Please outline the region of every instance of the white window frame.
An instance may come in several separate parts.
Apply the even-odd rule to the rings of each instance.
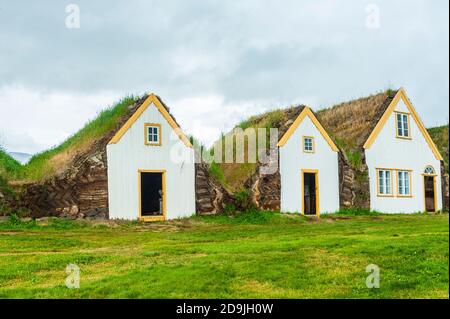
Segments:
[[[144,135],[145,141],[145,145],[152,146],[161,146],[161,125],[157,123],[145,123]],[[150,133],[154,138],[156,135],[157,139],[158,140],[154,140],[150,141],[149,136],[150,138]],[[151,134],[149,131],[150,127],[152,130],[156,129],[156,134],[152,132]]]
[[[303,152],[306,153],[315,153],[315,141],[314,137],[310,136],[303,136],[302,140],[303,140],[302,146],[303,148]],[[307,140],[310,140],[311,142],[310,146],[311,148],[312,149],[307,148]]]
[[[436,174],[436,172],[433,166],[429,165],[430,166],[426,166],[424,170],[424,173],[422,174],[430,176],[435,176]],[[431,172],[429,171],[427,170],[431,170]]]
[[[395,112],[396,133],[396,137],[404,139],[411,139],[410,115],[409,113]]]
[[[412,197],[412,189],[411,191],[412,185],[412,172],[408,170],[397,170],[396,179],[397,177],[397,196],[400,197]]]
[[[394,176],[393,171],[392,169],[384,169],[382,168],[378,169],[377,167],[376,172],[376,177],[377,185],[376,183],[377,191],[377,196],[382,197],[392,197],[394,196],[393,189],[393,180]],[[389,173],[389,178],[387,177],[387,173]]]

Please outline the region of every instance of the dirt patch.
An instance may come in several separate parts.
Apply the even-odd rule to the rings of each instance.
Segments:
[[[339,220],[348,220],[353,219],[349,216],[330,216],[325,219],[327,219],[334,220],[332,221]]]

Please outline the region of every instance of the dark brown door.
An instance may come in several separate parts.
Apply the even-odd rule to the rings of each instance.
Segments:
[[[426,211],[429,212],[434,212],[436,211],[435,202],[435,189],[434,176],[424,176],[425,197],[425,203]]]
[[[303,193],[304,213],[306,215],[315,215],[316,213],[316,178],[315,173],[304,173],[303,180],[304,186],[303,184],[304,195]]]
[[[162,173],[154,173],[142,172],[141,175],[141,216],[163,216],[162,202],[163,198]]]

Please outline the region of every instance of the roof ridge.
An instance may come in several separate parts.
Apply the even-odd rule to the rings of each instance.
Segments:
[[[363,96],[356,98],[350,99],[342,102],[336,103],[330,106],[324,108],[318,111],[318,113],[332,109],[338,107],[342,107],[342,106],[358,102],[372,98],[378,97],[382,95],[386,95],[386,99],[393,99],[395,96],[401,89],[392,90],[390,89],[378,93],[374,93],[369,95]]]

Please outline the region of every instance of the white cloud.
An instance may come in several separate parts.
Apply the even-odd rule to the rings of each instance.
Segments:
[[[33,90],[22,87],[5,87],[0,90],[0,130],[1,142],[8,151],[31,153],[36,153],[58,144],[77,131],[90,119],[94,118],[98,112],[117,100],[118,96],[110,92],[103,92],[96,94],[77,94],[61,92],[45,92]]]
[[[257,114],[277,108],[304,103],[310,105],[315,105],[318,100],[313,97],[300,97],[292,101],[288,100],[283,101],[277,100],[251,100],[238,102],[232,101],[226,101],[225,97],[220,95],[207,95],[203,96],[194,96],[172,101],[168,101],[172,112],[179,122],[185,132],[194,136],[208,146],[211,146],[221,135],[221,133],[227,133],[241,121]]]
[[[189,134],[191,134],[204,143],[209,146],[220,137],[221,133],[229,130],[235,125],[237,121],[250,115],[255,107],[255,101],[251,101],[246,103],[226,103],[223,96],[215,95],[209,95],[207,96],[200,96],[190,97],[174,101],[170,103],[174,111],[173,113],[182,124],[186,123],[182,128]]]

